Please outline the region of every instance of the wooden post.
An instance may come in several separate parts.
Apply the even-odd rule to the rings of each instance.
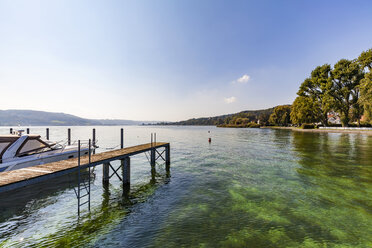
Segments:
[[[122,127],[121,129],[121,149],[125,148],[124,147],[124,131]]]
[[[46,128],[46,139],[49,140],[49,128]]]
[[[150,154],[151,160],[151,167],[155,167],[155,161],[156,163],[155,158],[155,152],[156,152],[155,148],[152,148],[151,151],[151,156]]]
[[[156,182],[156,171],[155,166],[152,166],[151,169],[151,178],[150,182],[151,184],[155,184]]]
[[[80,161],[81,163],[80,159],[81,153],[80,140],[78,140],[78,197],[77,195],[78,201],[78,214],[80,217],[80,205],[81,207],[80,202]]]
[[[125,157],[125,158],[121,160],[122,170],[123,176],[122,174],[123,181],[123,185],[125,186],[130,185],[130,157]]]
[[[30,128],[27,128],[26,131],[27,134],[30,134]]]
[[[103,182],[104,184],[108,184],[109,180],[109,172],[110,164],[108,163],[104,163],[103,166]]]
[[[166,170],[168,171],[170,168],[170,147],[169,143],[166,147],[165,153],[166,165]]]
[[[10,134],[14,133],[13,132],[13,128],[10,128]]]
[[[68,145],[71,145],[71,130],[72,129],[68,128]]]
[[[93,130],[93,136],[92,140],[94,149],[93,150],[93,154],[95,154],[95,150],[96,140],[96,131],[94,127]]]
[[[89,172],[88,177],[88,208],[90,212],[91,191],[91,166],[90,168],[91,162],[91,139],[89,139],[89,143],[88,144],[89,146],[88,151],[89,161],[88,174]]]

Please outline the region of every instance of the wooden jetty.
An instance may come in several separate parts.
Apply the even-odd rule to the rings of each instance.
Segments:
[[[23,187],[43,181],[50,180],[57,177],[82,170],[88,168],[103,164],[103,181],[108,182],[112,175],[115,173],[124,184],[130,184],[130,157],[141,153],[150,152],[150,161],[151,167],[155,166],[156,160],[162,158],[165,162],[167,171],[169,170],[170,162],[170,144],[162,142],[155,142],[119,149],[91,155],[92,156],[84,156],[41,165],[34,166],[16,170],[0,173],[0,193],[9,191]],[[117,169],[113,168],[109,162],[120,160],[122,165]],[[117,171],[122,167],[122,175],[120,176]],[[162,152],[157,151],[160,148],[165,148]],[[113,173],[110,177],[110,167],[113,171]]]

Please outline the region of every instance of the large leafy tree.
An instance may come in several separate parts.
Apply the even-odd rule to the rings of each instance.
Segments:
[[[362,68],[358,62],[349,60],[342,59],[336,63],[333,70],[331,72],[330,85],[330,89],[329,93],[333,98],[334,102],[333,103],[334,109],[341,114],[341,121],[343,126],[348,126],[348,124],[351,119],[351,113],[353,113],[354,119],[358,120],[358,124],[363,111],[362,106],[360,105],[358,100],[360,96],[360,92],[359,87],[360,81],[363,77],[363,73]]]
[[[360,63],[363,68],[367,67],[369,70],[370,72],[372,69],[372,49],[369,49],[369,50],[362,52],[360,56],[358,58],[359,63]]]
[[[372,119],[372,49],[369,49],[369,50],[362,52],[360,56],[359,55],[358,60],[363,69],[367,69],[368,71],[364,76],[360,83],[360,97],[359,102],[364,108],[364,113],[366,117],[367,120],[371,121]]]
[[[324,126],[328,126],[328,113],[331,109],[332,105],[332,99],[329,93],[331,87],[330,86],[329,82],[331,74],[331,67],[328,63],[317,67],[311,72],[311,77],[306,79],[301,85],[299,90],[297,94],[301,97],[306,97],[298,100],[296,109],[298,109],[300,103],[303,110],[308,109],[312,109],[313,113],[313,121],[320,121]],[[308,122],[309,119],[306,117],[307,121],[301,120],[302,123]],[[305,106],[304,104],[309,104],[309,106]],[[299,116],[299,113],[293,115]],[[308,97],[309,99],[304,100]],[[301,115],[304,117],[306,115]]]
[[[273,125],[284,126],[286,126],[291,123],[290,118],[291,106],[289,105],[282,105],[275,107],[275,108],[273,112],[270,116],[269,119],[269,123]]]
[[[316,121],[318,116],[315,114],[317,111],[318,106],[316,106],[316,102],[312,101],[313,100],[309,97],[305,96],[298,96],[293,103],[290,115],[291,122],[294,124],[298,124],[300,125],[304,123],[312,123]]]
[[[270,112],[265,112],[261,113],[258,117],[259,122],[261,125],[265,125],[269,124]]]
[[[371,71],[367,73],[366,73],[360,83],[360,92],[361,96],[359,100],[360,104],[364,107],[364,114],[366,115],[366,119],[371,122],[372,118],[372,71]]]

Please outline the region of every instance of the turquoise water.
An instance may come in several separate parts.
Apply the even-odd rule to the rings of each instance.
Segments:
[[[92,210],[90,214],[84,206],[81,218],[77,218],[77,203],[73,189],[75,179],[73,175],[61,178],[51,183],[44,183],[10,194],[0,196],[0,247],[7,247],[165,247],[372,247],[372,136],[356,134],[318,133],[303,133],[284,130],[256,129],[220,129],[213,127],[125,127],[125,146],[149,142],[151,132],[157,132],[158,141],[171,142],[171,175],[166,174],[164,164],[158,164],[156,174],[151,176],[149,163],[144,155],[132,157],[131,186],[129,196],[124,195],[119,180],[113,177],[108,188],[102,187],[102,167],[97,167],[92,188]],[[120,143],[120,127],[96,127],[101,152]],[[73,138],[90,139],[92,127],[72,127]],[[50,136],[52,140],[66,139],[67,127],[51,127]],[[31,130],[43,134],[46,128],[40,127]],[[7,133],[9,129],[1,128],[0,133]],[[210,136],[213,143],[207,143]]]

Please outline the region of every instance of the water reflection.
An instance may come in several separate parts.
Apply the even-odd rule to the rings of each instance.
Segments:
[[[296,170],[302,181],[307,202],[301,206],[303,216],[323,229],[329,229],[327,240],[337,243],[347,243],[355,245],[368,241],[371,237],[372,230],[371,226],[372,220],[371,215],[372,203],[368,195],[372,193],[371,189],[372,157],[370,153],[371,139],[366,139],[364,135],[346,134],[314,134],[295,132],[293,134],[293,141],[294,149],[298,157],[298,162],[300,166]],[[312,209],[318,209],[317,213]]]
[[[371,172],[372,156],[370,150],[372,140],[363,138],[363,135],[345,134],[325,134],[319,133],[313,134],[298,132],[292,132],[294,149],[297,153],[301,167],[297,170],[300,174],[307,175],[311,175],[318,178],[325,177],[332,181],[335,178],[347,178],[358,185],[361,182],[371,182]]]
[[[371,193],[371,183],[366,181],[370,175],[371,157],[368,152],[372,146],[371,140],[360,136],[337,134],[304,133],[285,130],[269,130],[270,136],[258,132],[239,130],[239,140],[229,140],[228,145],[239,152],[239,158],[224,160],[222,155],[217,155],[216,162],[203,169],[213,172],[192,188],[192,193],[182,199],[182,205],[170,215],[166,225],[150,247],[204,246],[209,247],[319,247],[343,245],[364,247],[372,237],[369,192]],[[230,171],[237,171],[236,175]]]
[[[91,204],[92,212],[84,211],[80,218],[77,215],[77,200],[74,195],[68,199],[73,207],[69,210],[74,217],[60,231],[49,234],[40,239],[36,239],[32,236],[17,240],[6,238],[15,235],[24,224],[36,214],[51,205],[61,195],[65,194],[66,191],[73,191],[73,187],[76,187],[77,179],[77,174],[73,174],[57,178],[52,182],[44,182],[1,195],[2,199],[8,199],[0,202],[0,211],[1,209],[0,221],[6,223],[0,227],[1,234],[0,239],[1,240],[0,247],[18,247],[31,246],[37,244],[42,247],[75,247],[88,244],[95,241],[96,236],[100,233],[106,233],[112,228],[129,213],[132,206],[139,203],[144,202],[153,194],[158,186],[170,182],[170,171],[162,173],[163,169],[166,165],[157,165],[159,173],[154,166],[151,171],[151,176],[148,183],[132,186],[121,184],[120,188],[115,187],[114,182],[110,183],[101,183],[93,178],[91,184],[100,184],[102,188],[101,201],[100,205],[96,202]],[[22,218],[17,218],[13,221],[11,220],[12,216],[22,216]],[[97,190],[93,190],[92,194],[96,194]]]

